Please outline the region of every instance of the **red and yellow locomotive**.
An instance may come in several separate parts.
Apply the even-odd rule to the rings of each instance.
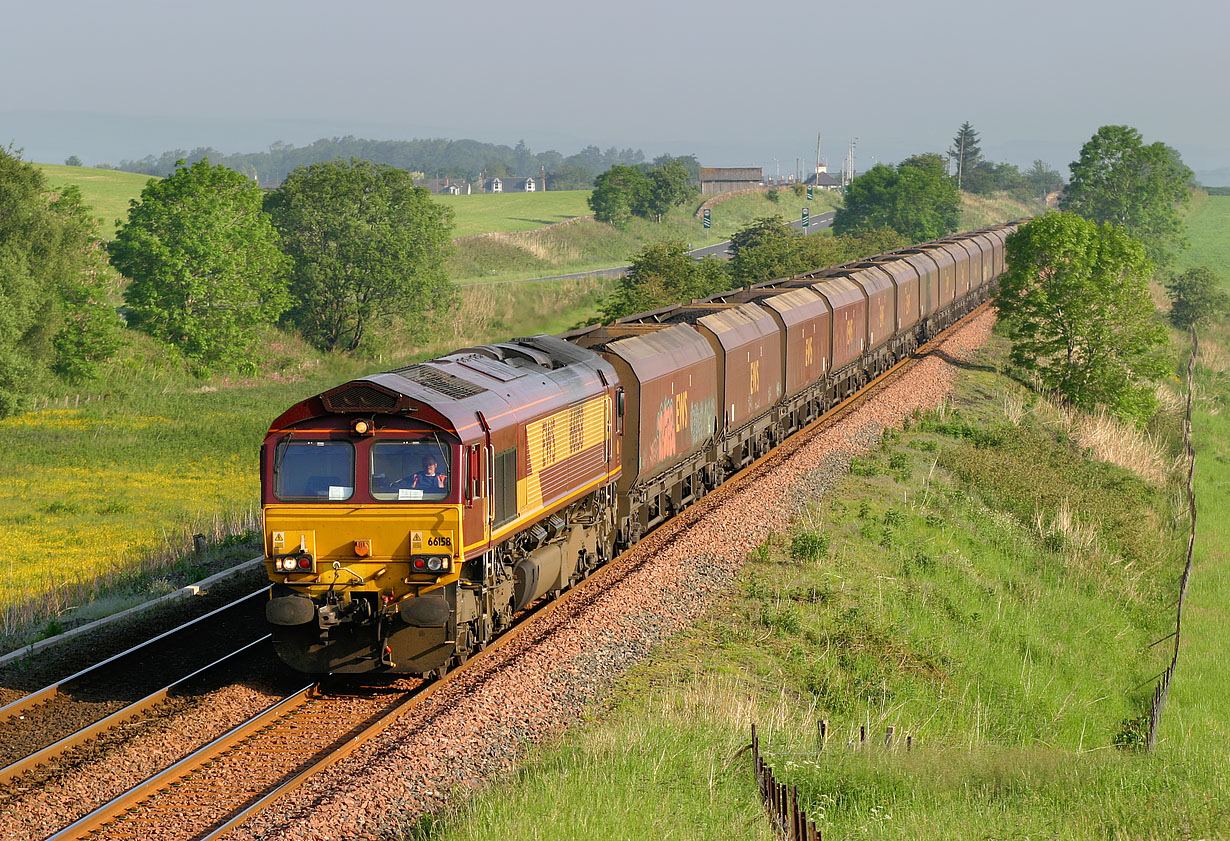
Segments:
[[[615,370],[598,355],[554,337],[542,336],[459,351],[443,358],[352,381],[296,404],[273,423],[262,450],[267,567],[274,583],[267,611],[279,655],[294,668],[313,673],[379,671],[429,673],[467,656],[510,623],[514,612],[550,591],[563,589],[610,557],[611,479],[618,474]]]

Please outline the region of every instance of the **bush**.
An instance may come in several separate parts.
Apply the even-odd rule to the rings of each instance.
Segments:
[[[792,558],[801,561],[818,561],[827,557],[829,549],[829,536],[823,533],[810,530],[804,530],[794,534],[791,541],[790,552]]]

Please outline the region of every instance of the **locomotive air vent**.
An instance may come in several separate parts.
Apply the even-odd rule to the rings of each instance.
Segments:
[[[428,365],[417,364],[390,372],[417,383],[454,399],[460,399],[476,395],[485,392],[485,388]]]
[[[327,411],[336,413],[353,412],[392,412],[396,410],[399,400],[398,396],[387,391],[364,384],[351,384],[321,396]]]

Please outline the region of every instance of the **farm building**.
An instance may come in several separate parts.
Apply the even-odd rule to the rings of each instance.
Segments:
[[[719,168],[701,167],[698,172],[702,195],[709,195],[759,187],[763,185],[764,178],[761,167],[743,167]]]
[[[492,193],[532,192],[539,190],[537,178],[528,177],[505,176],[507,177],[494,177],[484,180],[482,190],[483,192]]]

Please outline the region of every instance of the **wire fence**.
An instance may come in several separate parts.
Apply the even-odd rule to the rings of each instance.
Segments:
[[[1194,325],[1191,329],[1192,348],[1187,367],[1187,392],[1185,416],[1183,426],[1183,436],[1187,469],[1185,492],[1190,524],[1184,569],[1180,581],[1174,632],[1158,642],[1173,638],[1171,661],[1159,678],[1154,690],[1149,716],[1149,725],[1146,748],[1149,752],[1155,749],[1160,720],[1170,692],[1172,681],[1177,665],[1181,639],[1183,612],[1192,569],[1197,525],[1197,510],[1194,488],[1195,453],[1192,442],[1192,410],[1195,360],[1199,351],[1199,342]]]
[[[771,769],[760,753],[758,732],[754,723],[751,729],[754,776],[759,788],[762,801],[771,822],[779,835],[787,841],[821,841],[821,833],[799,804],[797,788],[778,782]]]
[[[58,408],[79,408],[82,403],[89,403],[105,399],[108,395],[102,394],[75,394],[65,396],[61,398],[48,396],[34,398],[31,411],[39,411]]]

